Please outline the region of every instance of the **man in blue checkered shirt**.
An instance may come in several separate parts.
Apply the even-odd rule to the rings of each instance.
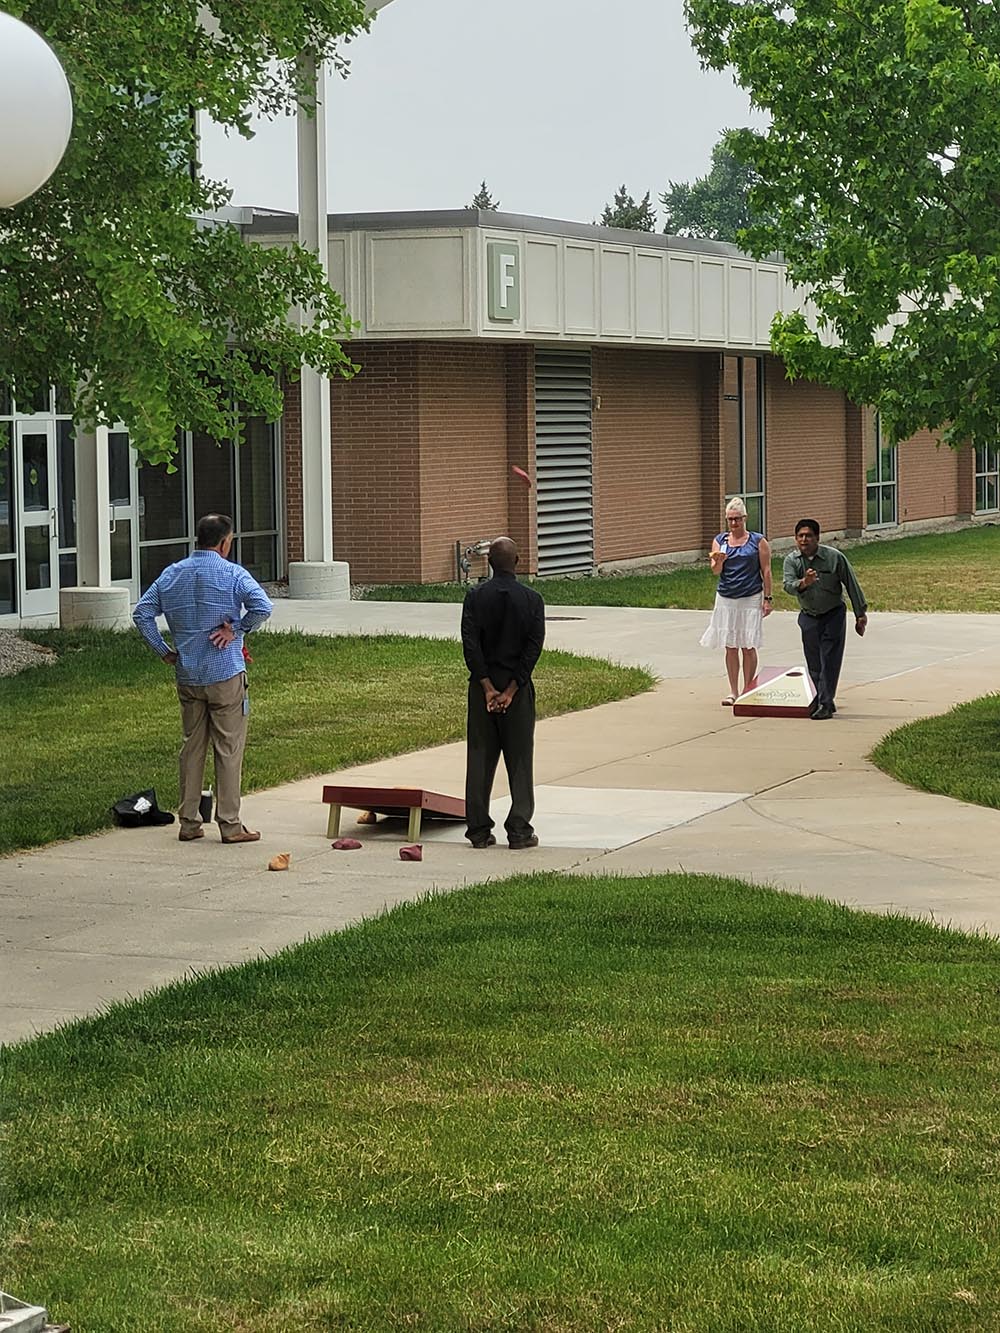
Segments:
[[[147,643],[164,662],[175,667],[184,738],[180,756],[180,841],[192,841],[204,836],[200,808],[208,741],[215,755],[216,815],[223,843],[256,842],[261,834],[245,828],[240,818],[242,760],[250,709],[242,637],[269,618],[273,606],[250,572],[228,559],[234,535],[232,518],[212,513],[198,520],[197,548],[191,556],[168,567],[141,597],[132,619]],[[164,615],[173,641],[173,648],[164,639],[155,621]]]

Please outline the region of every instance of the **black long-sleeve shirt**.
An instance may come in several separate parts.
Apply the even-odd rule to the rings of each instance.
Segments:
[[[521,583],[511,573],[497,573],[489,580],[468,590],[464,601],[462,619],[462,640],[465,659],[472,680],[490,679],[496,689],[503,691],[513,678],[520,689],[528,682],[542,650],[545,632],[544,601],[535,590]]]

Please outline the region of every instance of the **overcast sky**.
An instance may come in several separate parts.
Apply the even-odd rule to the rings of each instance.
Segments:
[[[708,170],[711,149],[723,128],[752,123],[747,95],[726,76],[702,71],[684,28],[681,0],[492,0],[395,0],[377,16],[371,32],[346,48],[352,65],[349,78],[330,80],[329,205],[331,212],[452,208],[467,205],[483,177],[506,211],[593,222],[622,181],[637,198],[650,189],[654,203],[670,181],[690,180]],[[204,132],[202,157],[206,174],[232,183],[235,203],[296,209],[294,123],[261,124],[252,143],[225,136],[213,125]]]

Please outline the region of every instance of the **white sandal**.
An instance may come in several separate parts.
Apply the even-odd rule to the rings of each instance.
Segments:
[[[733,707],[736,701],[736,697],[734,694],[730,694],[721,701],[723,707]]]

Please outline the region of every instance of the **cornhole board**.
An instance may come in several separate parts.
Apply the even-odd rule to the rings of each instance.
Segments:
[[[356,809],[384,815],[409,819],[407,837],[411,843],[419,840],[422,815],[426,812],[429,816],[452,820],[465,820],[465,800],[420,788],[353,786],[330,785],[323,788],[323,802],[330,805],[327,830],[327,836],[333,840],[339,836],[342,808]]]
[[[736,716],[792,717],[810,717],[816,695],[815,685],[804,665],[790,668],[764,668],[751,681],[747,689],[738,698],[732,708]]]

